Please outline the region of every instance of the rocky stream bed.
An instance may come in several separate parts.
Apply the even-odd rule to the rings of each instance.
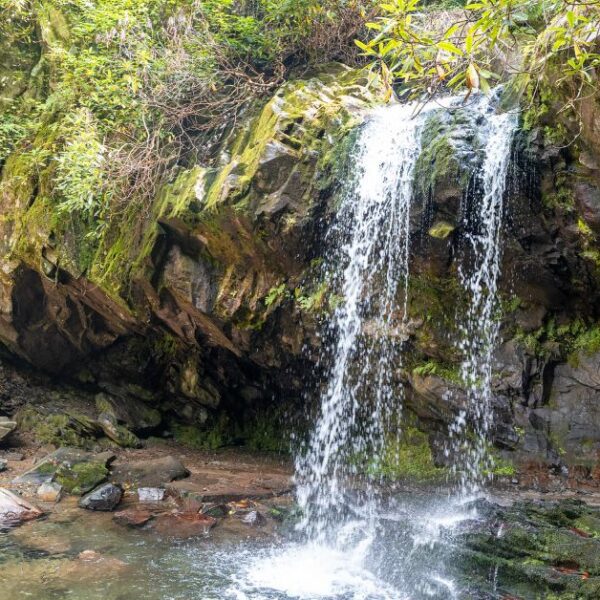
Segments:
[[[292,491],[292,470],[288,460],[241,450],[214,452],[193,451],[169,441],[154,441],[145,448],[96,453],[70,448],[9,447],[0,452],[6,466],[0,477],[0,599],[16,598],[101,600],[150,599],[315,599],[478,598],[482,599],[597,598],[600,591],[600,495],[582,492],[543,493],[508,484],[491,489],[488,497],[454,499],[440,487],[390,483],[380,505],[377,520],[378,536],[363,556],[335,555],[305,540],[294,528],[298,515]]]

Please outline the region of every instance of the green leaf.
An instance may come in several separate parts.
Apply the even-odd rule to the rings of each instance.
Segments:
[[[447,51],[451,53],[459,55],[463,55],[463,51],[455,45],[452,43],[448,41],[441,41],[437,43],[437,47],[440,49]]]

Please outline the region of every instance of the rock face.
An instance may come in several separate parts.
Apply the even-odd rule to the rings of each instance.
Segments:
[[[0,364],[0,411],[18,415],[19,427],[44,442],[94,448],[112,443],[135,448],[150,434],[167,432],[193,447],[212,448],[238,441],[266,449],[285,448],[273,398],[285,398],[286,408],[301,405],[322,342],[316,330],[336,296],[318,267],[326,250],[324,234],[336,210],[337,193],[343,181],[356,132],[371,107],[382,101],[382,87],[362,72],[335,64],[316,75],[287,83],[270,98],[247,109],[210,164],[189,164],[161,188],[142,216],[135,206],[109,221],[92,256],[83,245],[89,223],[55,218],[52,169],[39,171],[26,160],[27,153],[51,151],[43,134],[24,150],[17,149],[2,165],[0,211],[11,216],[0,223],[0,341],[20,367]],[[595,97],[581,107],[584,129],[577,144],[563,149],[544,139],[543,129],[560,117],[548,110],[531,125],[528,118],[515,142],[506,203],[500,303],[504,310],[494,389],[494,444],[505,459],[522,465],[550,467],[575,485],[598,485],[600,424],[596,401],[598,387],[590,375],[600,364],[600,250],[596,236],[600,230],[600,159],[597,141],[598,103]],[[409,360],[393,378],[405,389],[406,403],[417,428],[428,435],[437,462],[445,461],[440,448],[463,397],[457,377],[456,318],[465,302],[457,281],[458,260],[464,253],[464,239],[477,225],[477,203],[466,194],[481,160],[482,134],[476,115],[463,111],[433,113],[423,129],[423,151],[416,164],[416,195],[411,212],[411,272],[408,325],[401,338]],[[43,49],[25,51],[20,89],[26,89],[28,66]],[[134,475],[138,485],[163,485],[169,478]],[[0,423],[0,439],[13,427]]]

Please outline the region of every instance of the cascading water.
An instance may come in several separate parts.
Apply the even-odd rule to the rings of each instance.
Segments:
[[[324,337],[332,340],[323,359],[330,359],[327,381],[321,399],[320,411],[305,451],[296,458],[297,494],[303,517],[298,527],[302,540],[271,550],[253,560],[229,592],[236,599],[368,600],[448,599],[461,597],[452,575],[452,532],[465,520],[478,516],[462,495],[381,497],[377,483],[363,473],[375,473],[386,451],[386,435],[401,424],[402,388],[393,378],[402,365],[402,346],[407,334],[411,204],[413,200],[413,175],[421,147],[421,132],[432,111],[445,109],[438,104],[426,105],[414,119],[413,106],[395,105],[375,110],[359,132],[351,167],[352,176],[342,195],[336,220],[330,231],[326,272],[333,289],[342,296]],[[479,227],[472,229],[467,240],[473,258],[469,269],[461,268],[461,281],[469,293],[470,304],[462,334],[461,348],[466,356],[461,372],[468,386],[469,403],[452,430],[459,447],[464,444],[466,419],[479,421],[477,432],[483,439],[490,425],[488,420],[491,383],[491,356],[498,329],[494,317],[500,256],[500,230],[503,208],[502,202],[511,140],[517,117],[495,112],[493,99],[482,98],[466,109],[457,106],[461,99],[449,101],[455,110],[477,110],[478,136],[483,142],[483,161],[475,178],[481,193],[476,199]],[[469,472],[468,481],[477,481],[485,445],[483,441],[469,450],[458,468]]]
[[[462,492],[467,493],[477,492],[492,467],[488,449],[490,429],[493,423],[492,396],[493,355],[498,337],[499,323],[498,281],[500,274],[502,251],[501,237],[504,209],[504,199],[513,138],[518,122],[518,114],[514,112],[496,112],[487,100],[477,105],[477,110],[482,116],[488,131],[483,153],[483,163],[477,176],[478,181],[474,188],[479,194],[473,226],[465,236],[467,257],[459,267],[460,281],[467,293],[467,310],[461,326],[458,345],[463,357],[460,372],[466,393],[466,405],[451,429],[455,447],[454,455],[461,458],[455,466],[460,470]],[[467,422],[474,428],[474,436],[465,436]]]
[[[329,380],[322,398],[320,413],[305,453],[297,459],[298,498],[305,517],[301,525],[311,539],[323,542],[329,535],[338,536],[340,524],[348,507],[344,492],[349,478],[356,475],[355,459],[367,452],[376,460],[382,455],[386,425],[392,412],[400,408],[400,399],[394,396],[390,378],[392,370],[400,366],[399,340],[395,339],[405,320],[408,288],[409,226],[414,166],[420,152],[420,132],[428,109],[412,119],[413,106],[397,105],[376,111],[360,133],[353,161],[354,176],[344,193],[337,220],[329,236],[336,246],[328,262],[330,279],[344,300],[334,314],[330,326],[334,340]],[[368,519],[372,501],[353,508]],[[367,495],[373,492],[367,485]]]

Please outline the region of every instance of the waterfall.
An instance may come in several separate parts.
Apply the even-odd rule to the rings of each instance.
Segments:
[[[473,492],[479,488],[492,466],[488,447],[490,429],[493,424],[492,395],[493,354],[496,347],[500,323],[498,290],[502,253],[501,239],[504,208],[504,199],[513,138],[518,122],[517,112],[495,112],[494,103],[485,100],[477,104],[477,110],[483,118],[484,126],[487,130],[482,163],[474,189],[479,196],[476,203],[473,227],[465,234],[465,257],[459,267],[459,279],[467,294],[467,310],[461,325],[458,347],[463,357],[460,371],[466,394],[466,405],[451,428],[455,446],[455,454],[463,459],[455,466],[461,470],[461,485],[464,492]],[[474,440],[466,435],[467,422],[474,428]]]
[[[353,177],[344,191],[336,222],[330,232],[329,239],[333,246],[332,254],[327,260],[329,277],[334,289],[339,290],[344,300],[331,318],[330,332],[334,340],[331,350],[332,363],[318,418],[309,441],[307,451],[297,459],[298,498],[304,514],[303,527],[313,539],[326,537],[329,523],[339,524],[347,500],[344,496],[347,480],[358,475],[356,460],[368,453],[375,464],[381,455],[385,439],[385,425],[401,407],[400,392],[393,389],[391,379],[393,370],[401,366],[400,346],[406,317],[409,269],[409,225],[413,192],[413,170],[420,151],[420,132],[430,107],[426,107],[415,119],[413,105],[396,105],[376,110],[360,132],[352,162]],[[371,504],[367,502],[355,508],[355,512],[368,511]],[[366,496],[372,492],[367,483]]]
[[[475,509],[465,504],[464,496],[382,497],[376,476],[386,455],[386,436],[401,431],[403,353],[411,332],[408,311],[410,263],[410,236],[415,166],[420,154],[422,131],[433,111],[448,109],[433,102],[414,116],[414,105],[394,105],[374,110],[358,132],[347,181],[343,187],[336,216],[327,236],[324,273],[329,287],[341,300],[326,324],[322,357],[325,373],[318,414],[303,452],[296,456],[297,499],[301,509],[300,540],[256,560],[248,567],[244,590],[274,590],[286,598],[336,598],[386,600],[458,597],[452,577],[450,533],[466,519],[477,518]],[[471,211],[478,217],[462,224],[464,250],[460,258],[459,277],[469,299],[465,318],[460,320],[458,345],[464,357],[461,371],[469,399],[450,431],[460,455],[456,469],[465,474],[463,484],[480,482],[490,422],[492,355],[498,332],[496,312],[505,183],[516,116],[495,112],[495,98],[481,98],[465,109],[458,106],[460,99],[449,100],[452,110],[466,110],[475,125],[472,155],[474,190]],[[477,442],[470,443],[465,424],[474,424]]]

